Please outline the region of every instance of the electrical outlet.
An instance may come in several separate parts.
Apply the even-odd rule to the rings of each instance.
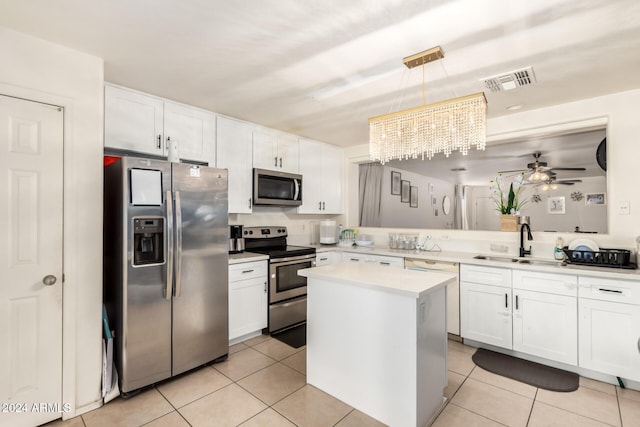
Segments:
[[[617,210],[619,215],[629,215],[630,213],[630,201],[619,201],[617,206]]]

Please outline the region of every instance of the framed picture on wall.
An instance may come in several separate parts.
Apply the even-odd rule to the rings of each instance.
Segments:
[[[585,204],[586,206],[590,206],[605,205],[606,203],[606,197],[605,193],[588,193],[586,194],[585,195]]]
[[[565,214],[565,196],[560,196],[558,197],[549,197],[547,204],[547,214]]]
[[[413,208],[417,208],[418,206],[418,187],[416,186],[411,186],[410,189],[410,207]]]
[[[410,201],[410,181],[406,180],[401,180],[401,202],[405,203],[409,203]]]
[[[391,171],[391,194],[394,195],[400,195],[401,193],[401,173],[396,171]]]

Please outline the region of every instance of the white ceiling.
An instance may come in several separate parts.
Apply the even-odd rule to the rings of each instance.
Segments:
[[[216,0],[0,0],[0,24],[44,39],[104,58],[106,81],[344,147],[368,142],[368,117],[421,105],[422,69],[407,70],[401,58],[440,45],[446,58],[425,66],[426,103],[484,91],[480,79],[532,65],[538,83],[500,94],[485,91],[489,104],[489,118],[507,114],[506,106],[519,103],[526,110],[640,87],[640,3],[636,0],[376,0],[333,1],[267,0],[224,1]]]

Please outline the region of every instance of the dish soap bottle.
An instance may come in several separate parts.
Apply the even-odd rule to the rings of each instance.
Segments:
[[[563,260],[564,258],[563,245],[563,239],[559,236],[556,241],[555,247],[554,250],[554,258],[557,260]]]

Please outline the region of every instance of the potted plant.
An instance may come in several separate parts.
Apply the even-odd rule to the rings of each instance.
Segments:
[[[520,193],[523,187],[524,177],[524,172],[509,182],[500,174],[492,183],[491,187],[493,200],[496,204],[497,211],[501,213],[501,231],[517,231],[517,217],[528,200],[521,200]],[[508,183],[509,188],[508,193],[504,191]]]

